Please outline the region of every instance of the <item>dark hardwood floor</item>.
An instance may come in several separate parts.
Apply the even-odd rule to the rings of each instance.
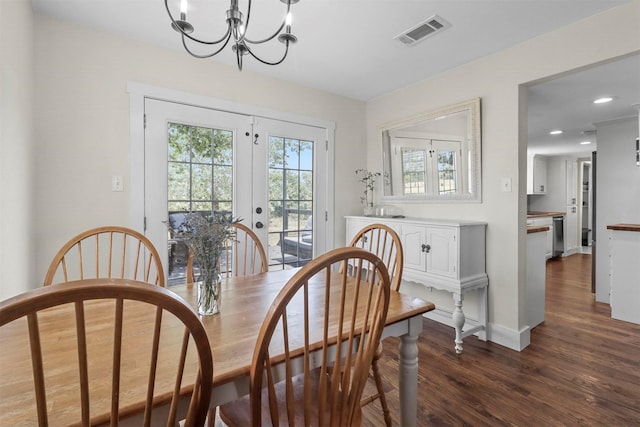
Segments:
[[[453,349],[453,329],[426,319],[419,343],[418,425],[489,426],[511,425],[524,426],[640,426],[640,325],[610,319],[609,305],[595,302],[590,290],[591,255],[580,254],[551,260],[547,264],[546,305],[545,322],[531,331],[531,344],[520,353],[498,345],[471,337],[465,339],[463,355],[456,355]],[[385,340],[381,367],[394,424],[399,425],[399,406],[397,388],[397,362],[394,358],[399,340],[390,338]],[[364,409],[365,425],[380,426],[383,422],[377,401]]]

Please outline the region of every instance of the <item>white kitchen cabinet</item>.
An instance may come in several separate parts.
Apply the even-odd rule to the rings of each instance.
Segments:
[[[565,161],[566,183],[566,202],[567,206],[576,206],[578,202],[577,199],[577,159],[569,159]]]
[[[544,226],[549,227],[549,230],[545,232],[545,255],[547,260],[551,258],[553,254],[553,218],[550,216],[546,216],[544,217],[534,218],[527,220],[527,225],[540,226]]]
[[[527,232],[527,286],[526,290],[527,300],[527,315],[529,328],[533,328],[543,322],[545,317],[546,273],[545,250],[545,240],[544,231],[529,228]]]
[[[409,218],[387,218],[348,216],[346,220],[346,239],[347,245],[359,229],[370,223],[383,223],[394,229],[401,238],[404,260],[403,279],[437,289],[452,292],[455,307],[452,316],[452,322],[456,331],[455,346],[456,353],[462,352],[462,338],[477,333],[480,339],[486,340],[487,314],[487,291],[488,281],[485,264],[485,245],[486,223],[470,221],[436,220]],[[481,289],[478,325],[463,331],[465,319],[463,308],[464,292]]]
[[[565,217],[564,225],[565,229],[564,236],[564,242],[565,246],[564,251],[564,256],[566,256],[576,252],[578,248],[578,219],[577,206],[568,206],[567,211]]]
[[[527,180],[527,194],[546,194],[547,190],[547,158],[539,155],[528,155]]]

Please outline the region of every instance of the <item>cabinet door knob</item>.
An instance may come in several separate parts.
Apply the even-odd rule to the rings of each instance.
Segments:
[[[421,249],[423,253],[429,253],[431,249],[431,246],[427,244],[422,244]]]

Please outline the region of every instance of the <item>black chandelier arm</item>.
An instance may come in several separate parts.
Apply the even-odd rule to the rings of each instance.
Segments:
[[[278,65],[283,62],[286,58],[288,53],[289,45],[289,44],[288,40],[285,44],[285,51],[282,57],[278,60],[274,62],[267,61],[260,58],[254,54],[248,46],[246,46],[246,50],[253,58],[262,63],[266,65]],[[240,62],[241,64],[241,59]]]
[[[227,28],[225,34],[220,39],[211,41],[203,40],[190,35],[194,30],[193,25],[188,22],[186,16],[186,11],[182,5],[178,21],[173,17],[167,0],[164,0],[165,8],[170,19],[172,28],[180,34],[184,49],[192,56],[196,58],[209,58],[218,54],[227,47],[232,36],[234,40],[233,50],[236,54],[237,65],[240,72],[243,67],[243,56],[248,54],[261,63],[267,65],[279,65],[288,57],[289,44],[297,42],[297,37],[291,33],[291,24],[289,18],[292,3],[296,3],[300,0],[281,0],[286,6],[286,12],[283,21],[272,35],[260,40],[251,40],[246,37],[249,25],[252,8],[252,0],[247,0],[247,5],[246,19],[243,24],[243,16],[238,7],[238,0],[231,0],[231,6],[226,15]],[[276,38],[285,45],[284,53],[280,59],[272,61],[262,59],[253,52],[249,45],[256,45],[268,42]],[[213,52],[204,54],[195,53],[191,48],[195,48],[194,43],[211,46],[215,45]]]
[[[282,30],[285,26],[286,22],[286,18],[290,11],[291,4],[287,1],[287,7],[284,18],[281,24],[277,30],[270,36],[264,39],[255,41],[249,39],[245,37],[241,38],[247,43],[254,44],[259,44],[267,42],[274,39],[275,37],[279,35]],[[245,22],[245,28],[248,29],[249,27],[249,22],[251,11],[251,0],[248,1],[246,24]]]
[[[213,53],[201,55],[195,53],[188,47],[184,33],[182,39],[183,46],[188,53],[192,56],[201,59],[209,58],[214,56],[221,52],[227,45],[231,37],[230,27],[226,35],[226,39],[220,48],[213,52]]]
[[[172,14],[168,5],[168,0],[164,0],[166,10],[169,16],[174,28],[183,36],[183,45],[184,43],[184,37],[185,37],[195,42],[206,45],[215,45],[224,42],[224,46],[228,43],[230,31],[231,31],[231,25],[229,24],[226,32],[220,39],[212,41],[208,41],[199,39],[184,32],[181,26],[177,22],[174,18]],[[208,56],[204,56],[203,58],[210,57]]]
[[[285,21],[283,21],[283,22],[280,26],[276,32],[267,38],[260,40],[256,40],[258,41],[251,40],[245,37],[244,40],[247,43],[253,44],[255,45],[264,43],[274,39],[274,38],[280,34],[285,25]]]

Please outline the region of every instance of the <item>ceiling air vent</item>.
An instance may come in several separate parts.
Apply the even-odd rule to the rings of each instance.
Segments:
[[[433,15],[426,20],[414,26],[408,30],[403,32],[394,38],[399,40],[402,43],[408,46],[414,45],[419,42],[425,39],[443,31],[452,25],[438,15]]]

